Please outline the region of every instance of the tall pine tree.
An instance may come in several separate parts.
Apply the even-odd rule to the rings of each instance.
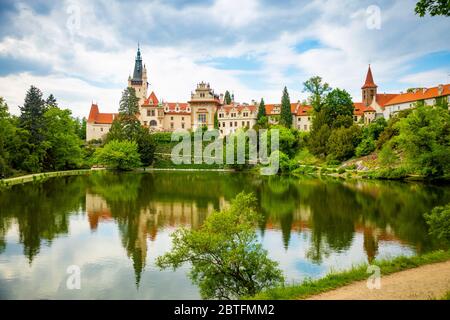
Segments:
[[[136,96],[136,93],[134,88],[127,88],[123,91],[122,96],[120,102],[119,108],[119,112],[121,115],[130,116],[136,116],[136,115],[139,111],[139,100]]]
[[[26,95],[24,105],[20,107],[21,113],[19,120],[20,120],[20,126],[25,129],[29,131],[30,135],[30,142],[34,145],[41,143],[43,139],[43,116],[46,109],[45,102],[42,97],[42,93],[41,90],[33,86],[31,86]]]
[[[262,97],[261,99],[258,110],[257,119],[258,120],[262,119],[261,118],[266,116],[266,113],[264,100]]]
[[[231,104],[232,100],[230,93],[227,89],[224,96],[224,103],[227,105]]]
[[[47,99],[46,102],[46,106],[49,107],[57,107],[58,105],[56,99],[53,95],[54,94],[50,94]]]
[[[292,119],[290,99],[288,92],[287,87],[284,87],[281,104],[280,124],[288,128],[292,126],[293,117]]]

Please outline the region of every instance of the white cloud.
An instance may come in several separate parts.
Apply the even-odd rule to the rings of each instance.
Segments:
[[[17,114],[19,111],[18,106],[23,104],[25,95],[30,86],[33,85],[39,88],[43,91],[45,97],[52,93],[58,98],[59,107],[71,109],[74,116],[84,117],[88,115],[90,107],[92,101],[98,102],[102,112],[117,112],[121,91],[119,88],[115,89],[103,89],[92,85],[79,79],[62,76],[35,76],[28,73],[22,73],[18,74],[14,74],[0,78],[0,90],[8,104],[12,113]]]
[[[448,28],[448,20],[438,18],[419,18],[413,14],[414,0],[390,2],[380,1],[382,24],[380,30],[369,30],[366,26],[366,8],[373,3],[357,1],[318,0],[306,3],[293,2],[289,5],[269,4],[258,1],[233,1],[217,0],[210,5],[190,5],[175,7],[161,1],[133,4],[108,1],[91,2],[86,0],[70,0],[55,5],[48,15],[38,15],[24,3],[10,27],[11,33],[0,41],[0,59],[6,57],[26,61],[41,67],[49,66],[46,75],[26,70],[0,77],[0,90],[11,108],[23,102],[25,92],[31,83],[48,93],[52,93],[79,116],[86,115],[92,100],[99,102],[102,111],[116,111],[120,94],[133,67],[136,43],[140,40],[144,59],[149,71],[149,81],[159,98],[172,101],[186,101],[198,81],[209,81],[217,93],[232,89],[238,101],[265,98],[266,102],[280,101],[282,87],[287,84],[293,101],[305,98],[301,84],[310,76],[320,75],[333,86],[347,89],[358,101],[368,62],[372,63],[375,79],[380,89],[398,87],[399,82],[419,86],[423,83],[435,84],[442,81],[443,67],[420,75],[410,74],[411,61],[431,52],[450,51],[450,44],[442,39]],[[224,57],[235,58],[249,57],[261,65],[256,70],[223,70],[213,63],[204,62]],[[70,34],[67,24],[70,14],[66,11],[71,3],[79,4],[80,12],[80,27],[75,34]],[[296,51],[295,46],[306,39],[314,39],[323,46],[300,52]],[[255,87],[253,79],[262,84]]]

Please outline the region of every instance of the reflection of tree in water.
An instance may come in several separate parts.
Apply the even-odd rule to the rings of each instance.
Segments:
[[[271,223],[277,222],[281,228],[284,245],[288,246],[290,232],[294,229],[298,219],[305,219],[305,217],[297,217],[296,212],[301,207],[307,207],[311,213],[305,221],[311,231],[311,247],[307,252],[307,256],[313,261],[319,263],[332,252],[341,252],[350,248],[357,226],[363,226],[361,230],[364,238],[363,246],[370,262],[377,255],[379,238],[387,238],[412,244],[421,252],[435,247],[434,241],[429,238],[422,214],[436,205],[448,202],[450,198],[450,188],[440,188],[419,184],[414,184],[383,182],[371,182],[343,183],[331,180],[325,182],[315,179],[303,179],[279,177],[271,177],[261,184],[259,193],[262,211],[265,215],[265,219]]]
[[[84,189],[82,177],[63,177],[65,178],[51,179],[43,183],[35,184],[30,183],[12,187],[11,189],[0,192],[0,208],[5,208],[0,211],[0,239],[4,238],[4,236],[9,228],[13,219],[18,225],[20,243],[22,243],[24,248],[24,254],[31,265],[33,259],[39,252],[42,239],[51,244],[53,239],[59,235],[68,233],[68,224],[69,216],[81,208],[84,198]]]
[[[128,256],[132,261],[136,278],[136,284],[139,285],[140,279],[146,263],[147,251],[147,239],[154,240],[157,235],[158,229],[165,227],[175,227],[181,225],[188,225],[196,228],[202,224],[207,215],[215,209],[219,210],[224,200],[220,200],[224,179],[216,180],[217,175],[190,173],[171,173],[166,174],[162,173],[156,176],[152,173],[146,174],[124,173],[119,174],[101,173],[91,176],[89,184],[88,193],[86,198],[89,203],[87,211],[91,225],[96,226],[98,219],[105,215],[103,207],[107,207],[107,211],[118,223],[123,245],[126,250]],[[243,182],[236,179],[235,183]]]

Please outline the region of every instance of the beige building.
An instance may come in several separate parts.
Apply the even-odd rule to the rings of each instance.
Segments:
[[[189,102],[192,112],[192,118],[191,116],[192,124],[192,131],[205,126],[209,129],[214,129],[214,116],[220,103],[219,96],[215,94],[211,88],[209,83],[200,82],[194,92],[191,93],[191,99]]]
[[[187,103],[175,103],[164,103],[162,106],[164,114],[163,125],[163,131],[173,131],[179,129],[183,129],[188,130],[192,128],[191,120],[191,106]]]
[[[209,83],[202,82],[198,84],[187,103],[177,102],[161,102],[153,91],[148,95],[147,69],[142,61],[140,49],[138,47],[133,74],[128,77],[128,86],[134,88],[139,99],[139,114],[137,115],[143,126],[152,131],[171,131],[179,129],[194,130],[205,126],[209,129],[214,128],[214,120],[216,113],[220,132],[222,136],[235,132],[238,128],[253,127],[257,121],[258,106],[253,100],[251,104],[241,104],[233,102],[229,105],[224,105],[223,96],[215,94]],[[407,93],[394,94],[378,93],[378,87],[374,82],[370,64],[362,89],[362,102],[354,103],[353,121],[361,125],[370,123],[379,117],[389,118],[393,113],[413,107],[418,103],[429,105],[446,102],[450,104],[450,84],[442,85],[432,88],[417,89]],[[104,139],[117,115],[113,113],[100,113],[97,104],[92,104],[87,124],[87,140]],[[310,131],[312,126],[312,107],[299,102],[291,104],[291,111],[293,118],[293,127],[301,131]],[[265,109],[269,124],[278,124],[281,112],[281,104],[266,104]]]
[[[97,140],[103,140],[106,135],[109,131],[111,127],[113,121],[118,114],[112,113],[100,113],[99,110],[98,105],[93,103],[91,107],[89,116],[87,120],[86,131],[86,141]]]
[[[240,128],[252,128],[256,124],[257,114],[257,106],[244,104],[242,105],[232,103],[234,104],[221,106],[217,109],[218,129],[220,130],[220,134],[223,136],[236,132]]]

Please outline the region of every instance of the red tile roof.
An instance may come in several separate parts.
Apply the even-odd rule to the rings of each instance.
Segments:
[[[360,116],[364,115],[365,112],[375,112],[375,111],[372,107],[368,106],[368,107],[363,103],[354,103],[354,110],[353,114],[359,116]]]
[[[395,97],[387,102],[386,106],[403,103],[412,102],[444,96],[450,95],[450,84],[447,84],[439,86],[430,88],[419,89],[414,92],[410,92],[399,94]],[[440,92],[440,88],[442,89]]]
[[[112,124],[114,118],[119,114],[115,113],[101,113],[100,114],[99,109],[97,104],[92,104],[87,122],[91,123],[100,124]]]
[[[366,77],[365,83],[362,88],[362,89],[369,88],[376,88],[377,86],[374,82],[372,72],[370,66],[370,64],[368,70]]]
[[[266,104],[265,107],[266,111],[266,115],[276,115],[280,114],[281,111],[281,104]],[[295,114],[296,113],[296,109],[299,104],[300,103],[291,103],[291,113]],[[274,109],[277,108],[280,110],[280,112],[274,112]]]
[[[257,110],[257,106],[253,105],[225,105],[218,108],[218,111],[224,111],[228,114],[232,109],[234,109],[239,113],[243,111],[244,109],[248,109],[250,112],[254,112]]]
[[[165,114],[173,114],[178,115],[176,114],[183,115],[190,115],[191,113],[190,108],[188,112],[189,103],[167,102],[169,103],[164,103],[164,110]],[[178,106],[178,110],[177,112],[177,108]],[[167,109],[168,107],[168,111],[166,111]]]
[[[376,97],[376,101],[380,107],[384,109],[385,105],[391,100],[397,96],[399,94],[377,94]]]
[[[144,101],[144,105],[158,105],[159,103],[159,101],[156,96],[154,92],[152,91],[148,98]]]
[[[295,115],[298,116],[309,116],[311,113],[313,109],[311,106],[307,105],[298,105],[295,110]]]

